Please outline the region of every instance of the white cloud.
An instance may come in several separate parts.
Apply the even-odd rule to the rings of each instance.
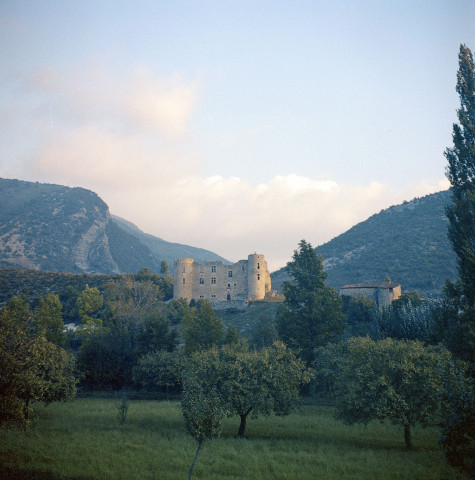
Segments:
[[[266,254],[272,270],[282,267],[290,258],[299,241],[303,238],[317,246],[325,242],[382,209],[412,198],[441,190],[442,185],[425,183],[418,186],[411,186],[403,191],[396,191],[381,183],[372,183],[366,186],[341,185],[293,175],[276,177],[265,184],[253,185],[240,179],[215,176],[206,178],[192,175],[147,191],[137,191],[130,196],[110,191],[104,193],[103,197],[109,204],[113,212],[136,223],[145,231],[169,240],[209,249],[233,261],[245,258],[250,253],[256,251]],[[304,187],[296,189],[296,178]]]

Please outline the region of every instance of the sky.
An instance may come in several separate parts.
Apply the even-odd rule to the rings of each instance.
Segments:
[[[129,220],[144,231],[169,241],[207,249],[235,262],[254,252],[265,254],[271,272],[287,264],[302,238],[317,247],[391,205],[446,189],[444,150],[452,145],[452,127],[460,101],[455,90],[459,46],[462,42],[475,51],[475,0],[414,0],[212,1],[70,1],[0,1],[0,177],[59,184],[93,190],[108,204],[111,213]]]

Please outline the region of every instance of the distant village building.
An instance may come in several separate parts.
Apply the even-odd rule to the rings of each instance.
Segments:
[[[184,258],[174,261],[174,298],[184,298],[190,300],[208,299],[212,302],[222,302],[252,300],[263,300],[267,294],[271,292],[271,280],[266,261],[263,255],[254,253],[248,256],[248,260],[241,260],[236,263],[227,265],[220,261],[210,261],[202,263],[197,263],[191,258]]]
[[[346,285],[340,288],[340,295],[352,296],[355,297],[361,295],[374,301],[376,305],[381,307],[390,305],[391,302],[401,297],[401,285],[392,283],[391,281],[384,281],[386,282],[376,283],[362,284]]]

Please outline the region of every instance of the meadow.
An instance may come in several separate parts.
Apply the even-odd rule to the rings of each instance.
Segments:
[[[374,480],[417,479],[467,479],[446,464],[444,455],[437,442],[438,432],[436,428],[415,428],[414,433],[414,450],[406,451],[401,428],[377,422],[364,426],[347,426],[333,419],[332,407],[303,405],[287,417],[263,417],[248,420],[245,438],[235,438],[239,423],[237,417],[225,419],[221,436],[207,442],[201,451],[193,473],[193,479],[323,479]],[[69,403],[58,403],[47,406],[36,405],[36,415],[29,430],[0,431],[0,479],[5,480],[19,479],[40,480],[108,480],[187,479],[196,448],[196,441],[185,432],[179,401],[130,400],[126,424],[121,425],[118,418],[118,400],[110,398],[79,398]]]

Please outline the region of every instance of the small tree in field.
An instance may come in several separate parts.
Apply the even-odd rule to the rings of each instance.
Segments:
[[[273,413],[277,415],[288,415],[298,399],[300,386],[310,381],[310,372],[302,361],[296,357],[282,342],[276,342],[271,346],[258,351],[249,351],[244,343],[236,346],[226,346],[219,350],[217,348],[204,352],[195,353],[189,362],[186,370],[188,378],[194,378],[194,382],[200,386],[204,392],[218,392],[226,411],[227,416],[239,415],[240,425],[237,433],[240,437],[244,435],[248,416],[269,415]]]
[[[11,300],[0,312],[0,425],[10,427],[16,425],[27,426],[29,422],[30,406],[31,401],[41,402],[48,404],[54,401],[67,400],[73,397],[76,391],[76,381],[74,375],[74,364],[72,356],[55,344],[47,340],[45,330],[41,324],[37,322],[28,305],[20,299],[16,298]]]
[[[218,435],[220,431],[222,420],[225,414],[223,403],[215,386],[210,388],[206,392],[202,384],[199,384],[193,376],[185,376],[183,384],[182,412],[184,417],[186,429],[197,442],[197,450],[189,472],[189,480],[191,479],[194,466],[201,448],[206,440]]]
[[[425,346],[422,342],[412,341],[399,341],[388,338],[377,341],[367,338],[353,338],[347,341],[347,351],[339,366],[339,371],[336,380],[337,417],[350,424],[359,423],[366,423],[374,419],[382,420],[387,419],[392,423],[403,427],[406,447],[412,449],[411,427],[419,423],[426,425],[437,418],[440,413],[440,396],[443,389],[442,371],[450,361],[450,353],[444,349]]]

